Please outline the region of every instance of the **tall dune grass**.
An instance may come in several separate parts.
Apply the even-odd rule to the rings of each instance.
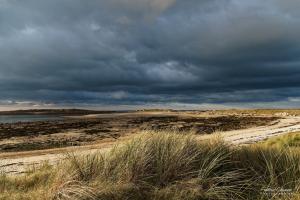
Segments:
[[[294,132],[292,133],[291,133],[279,136],[269,139],[268,140],[264,142],[264,146],[265,145],[269,147],[281,147],[286,148],[284,147],[296,148],[300,149],[300,132]]]
[[[164,131],[160,132],[146,131],[128,142],[121,144],[106,152],[100,152],[84,156],[68,155],[66,160],[51,169],[45,168],[24,176],[14,177],[3,176],[0,180],[0,199],[38,199],[61,200],[170,200],[208,200],[243,199],[255,200],[272,199],[299,199],[300,175],[300,154],[286,149],[271,149],[256,145],[239,148],[230,146],[219,139],[215,139],[203,142],[199,142],[193,135],[181,133]]]

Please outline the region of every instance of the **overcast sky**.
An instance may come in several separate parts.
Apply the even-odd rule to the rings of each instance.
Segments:
[[[179,105],[254,106],[270,106],[281,107],[300,106],[300,1],[294,0],[126,0],[0,0],[0,106],[69,105]]]

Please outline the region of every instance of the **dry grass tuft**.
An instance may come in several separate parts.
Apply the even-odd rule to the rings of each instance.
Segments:
[[[193,135],[172,131],[155,132],[151,131],[146,131],[128,142],[121,144],[106,152],[100,152],[84,156],[68,155],[66,160],[54,168],[50,167],[35,171],[28,175],[13,178],[4,176],[0,178],[0,199],[21,199],[22,194],[24,199],[38,199],[61,200],[123,200],[127,199],[134,200],[207,200],[212,199],[216,200],[231,199],[299,199],[300,175],[300,155],[296,152],[289,149],[269,148],[258,145],[239,148],[232,148],[219,139],[202,142],[197,141]],[[290,189],[292,193],[286,194],[280,193],[280,189]],[[267,193],[265,189],[272,189],[272,193]]]

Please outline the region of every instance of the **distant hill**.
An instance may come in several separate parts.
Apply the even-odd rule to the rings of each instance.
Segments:
[[[0,115],[78,115],[97,114],[105,114],[114,113],[118,111],[98,111],[94,110],[76,109],[31,109],[29,110],[24,110],[6,111],[0,111]]]

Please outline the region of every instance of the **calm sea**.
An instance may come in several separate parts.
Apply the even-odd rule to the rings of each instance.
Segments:
[[[0,115],[0,123],[11,123],[22,122],[26,122],[43,121],[56,120],[65,119],[61,116],[47,115]]]

